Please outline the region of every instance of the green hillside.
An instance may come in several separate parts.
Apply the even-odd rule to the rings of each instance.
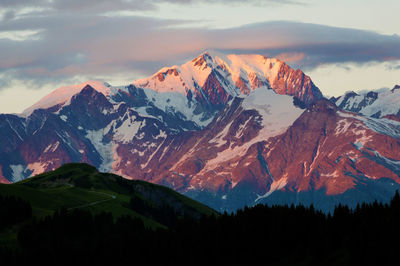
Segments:
[[[113,174],[98,172],[96,168],[86,164],[76,163],[69,163],[53,171],[48,172],[20,182],[8,185],[0,184],[0,195],[7,196],[11,195],[19,197],[29,202],[32,206],[33,215],[39,217],[53,214],[56,210],[62,208],[87,210],[95,214],[102,212],[110,212],[116,220],[123,215],[130,215],[134,217],[140,217],[146,225],[153,228],[164,227],[163,216],[165,212],[172,212],[174,216],[181,217],[185,216],[197,219],[202,215],[217,214],[214,210],[204,205],[165,187],[141,181],[128,180]]]

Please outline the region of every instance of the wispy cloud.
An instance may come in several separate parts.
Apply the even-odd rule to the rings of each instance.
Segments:
[[[61,11],[83,11],[93,13],[121,10],[144,10],[157,8],[158,4],[166,3],[184,5],[188,5],[208,3],[213,4],[225,4],[229,5],[233,4],[250,4],[263,6],[268,5],[303,5],[305,4],[304,0],[227,0],[17,0],[19,1],[11,0],[2,0],[0,3],[0,7],[7,8],[22,8],[20,7],[28,8],[32,7],[37,8],[46,8]]]
[[[135,16],[104,16],[101,12],[126,9],[152,9],[159,2],[168,2],[194,4],[200,2],[196,0],[163,0],[141,1],[72,0],[68,1],[56,0],[52,1],[40,0],[20,1],[2,0],[0,6],[9,9],[0,24],[0,51],[7,51],[0,53],[0,72],[4,80],[20,79],[33,80],[38,84],[65,79],[71,79],[77,76],[109,76],[125,73],[132,73],[132,77],[136,75],[149,75],[165,65],[176,64],[188,60],[207,49],[212,49],[237,53],[259,53],[270,56],[275,56],[297,67],[312,69],[322,64],[331,63],[341,64],[348,62],[363,64],[369,62],[382,62],[400,59],[400,37],[396,35],[385,35],[374,32],[352,29],[330,27],[321,25],[282,21],[267,22],[226,29],[214,29],[194,27],[176,27],[182,25],[188,25],[188,21],[178,20],[166,20]],[[268,3],[285,4],[304,4],[298,1],[248,1],[254,4]],[[25,10],[22,16],[17,9],[23,6]],[[6,87],[7,82],[3,81],[0,85],[0,89]],[[36,9],[29,12],[29,5],[35,5]],[[208,0],[212,2],[228,2]]]

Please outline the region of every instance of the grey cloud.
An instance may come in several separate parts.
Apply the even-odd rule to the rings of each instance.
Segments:
[[[229,4],[237,2],[242,3],[247,3],[259,5],[275,4],[282,5],[301,5],[305,4],[304,1],[286,0],[155,0],[155,2],[167,2],[172,3],[187,4],[202,3],[206,2],[207,3],[220,3]]]
[[[270,22],[250,25],[235,29],[231,29],[229,33],[223,32],[217,33],[223,40],[223,34],[227,43],[232,40],[233,33],[240,34],[242,39],[252,40],[266,47],[263,49],[244,48],[240,49],[225,49],[225,51],[247,53],[252,52],[266,54],[274,56],[283,52],[290,53],[292,52],[303,53],[307,56],[299,64],[299,66],[312,68],[324,63],[333,63],[352,62],[361,64],[373,61],[388,61],[400,59],[400,37],[396,35],[385,35],[369,31],[340,28],[311,24],[280,21],[282,22]]]
[[[141,10],[154,9],[154,1],[130,0],[112,0],[114,1],[106,0],[53,0],[52,6],[55,10],[62,11],[75,11],[73,12],[81,11],[94,13],[110,11],[123,10]]]
[[[390,70],[400,70],[400,65],[395,64],[391,64],[385,67],[387,68],[385,69]]]
[[[79,75],[94,76],[127,73],[146,75],[151,74],[166,65],[178,64],[190,59],[207,49],[214,49],[227,52],[244,53],[258,53],[270,56],[295,53],[305,55],[295,62],[291,62],[292,66],[311,69],[325,63],[339,63],[353,62],[361,64],[376,61],[380,62],[400,59],[400,37],[379,34],[374,32],[284,21],[254,24],[236,28],[217,30],[202,28],[181,28],[173,26],[186,25],[188,21],[170,20],[163,20],[141,17],[106,17],[93,14],[71,13],[49,13],[48,15],[19,17],[0,23],[0,31],[30,30],[38,30],[38,40],[13,41],[8,39],[0,39],[0,51],[5,51],[0,54],[0,71],[14,78],[40,81],[63,80]]]
[[[1,0],[0,3],[0,7],[8,8],[23,7],[40,7],[46,5],[47,5],[51,2],[48,0]]]
[[[3,21],[7,21],[11,20],[15,18],[15,12],[11,10],[10,10],[6,12],[5,13],[2,18]]]
[[[7,8],[20,8],[24,7],[27,8],[31,7],[40,8],[48,8],[60,11],[75,11],[73,12],[81,11],[94,13],[123,10],[142,10],[155,9],[157,4],[163,3],[180,4],[184,4],[186,5],[203,3],[216,4],[233,4],[231,3],[240,4],[265,5],[304,5],[305,1],[293,0],[52,0],[54,1],[46,0],[0,0],[0,7]]]
[[[303,5],[304,3],[299,1],[291,0],[216,0],[149,0],[145,1],[141,0],[87,0],[54,0],[50,6],[56,10],[61,11],[82,11],[94,13],[98,13],[110,11],[133,10],[149,10],[157,8],[157,4],[166,3],[184,5],[190,5],[203,3],[212,4],[247,4],[264,6],[267,5]]]

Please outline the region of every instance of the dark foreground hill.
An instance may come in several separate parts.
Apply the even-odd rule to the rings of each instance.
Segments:
[[[142,181],[128,180],[116,175],[98,172],[96,168],[86,164],[72,163],[63,166],[54,171],[48,172],[14,184],[0,184],[0,195],[7,196],[16,196],[30,203],[32,207],[33,216],[40,217],[51,215],[57,210],[63,207],[69,210],[85,210],[95,214],[103,212],[109,212],[116,218],[125,215],[140,218],[146,226],[154,227],[167,226],[172,223],[175,217],[182,217],[186,216],[197,219],[202,215],[217,214],[214,210],[206,206],[165,187]]]

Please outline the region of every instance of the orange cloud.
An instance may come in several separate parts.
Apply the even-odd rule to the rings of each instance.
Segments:
[[[287,63],[294,63],[299,62],[305,58],[305,54],[303,53],[293,52],[289,52],[291,53],[282,53],[275,56],[277,58],[282,61],[286,62]]]

